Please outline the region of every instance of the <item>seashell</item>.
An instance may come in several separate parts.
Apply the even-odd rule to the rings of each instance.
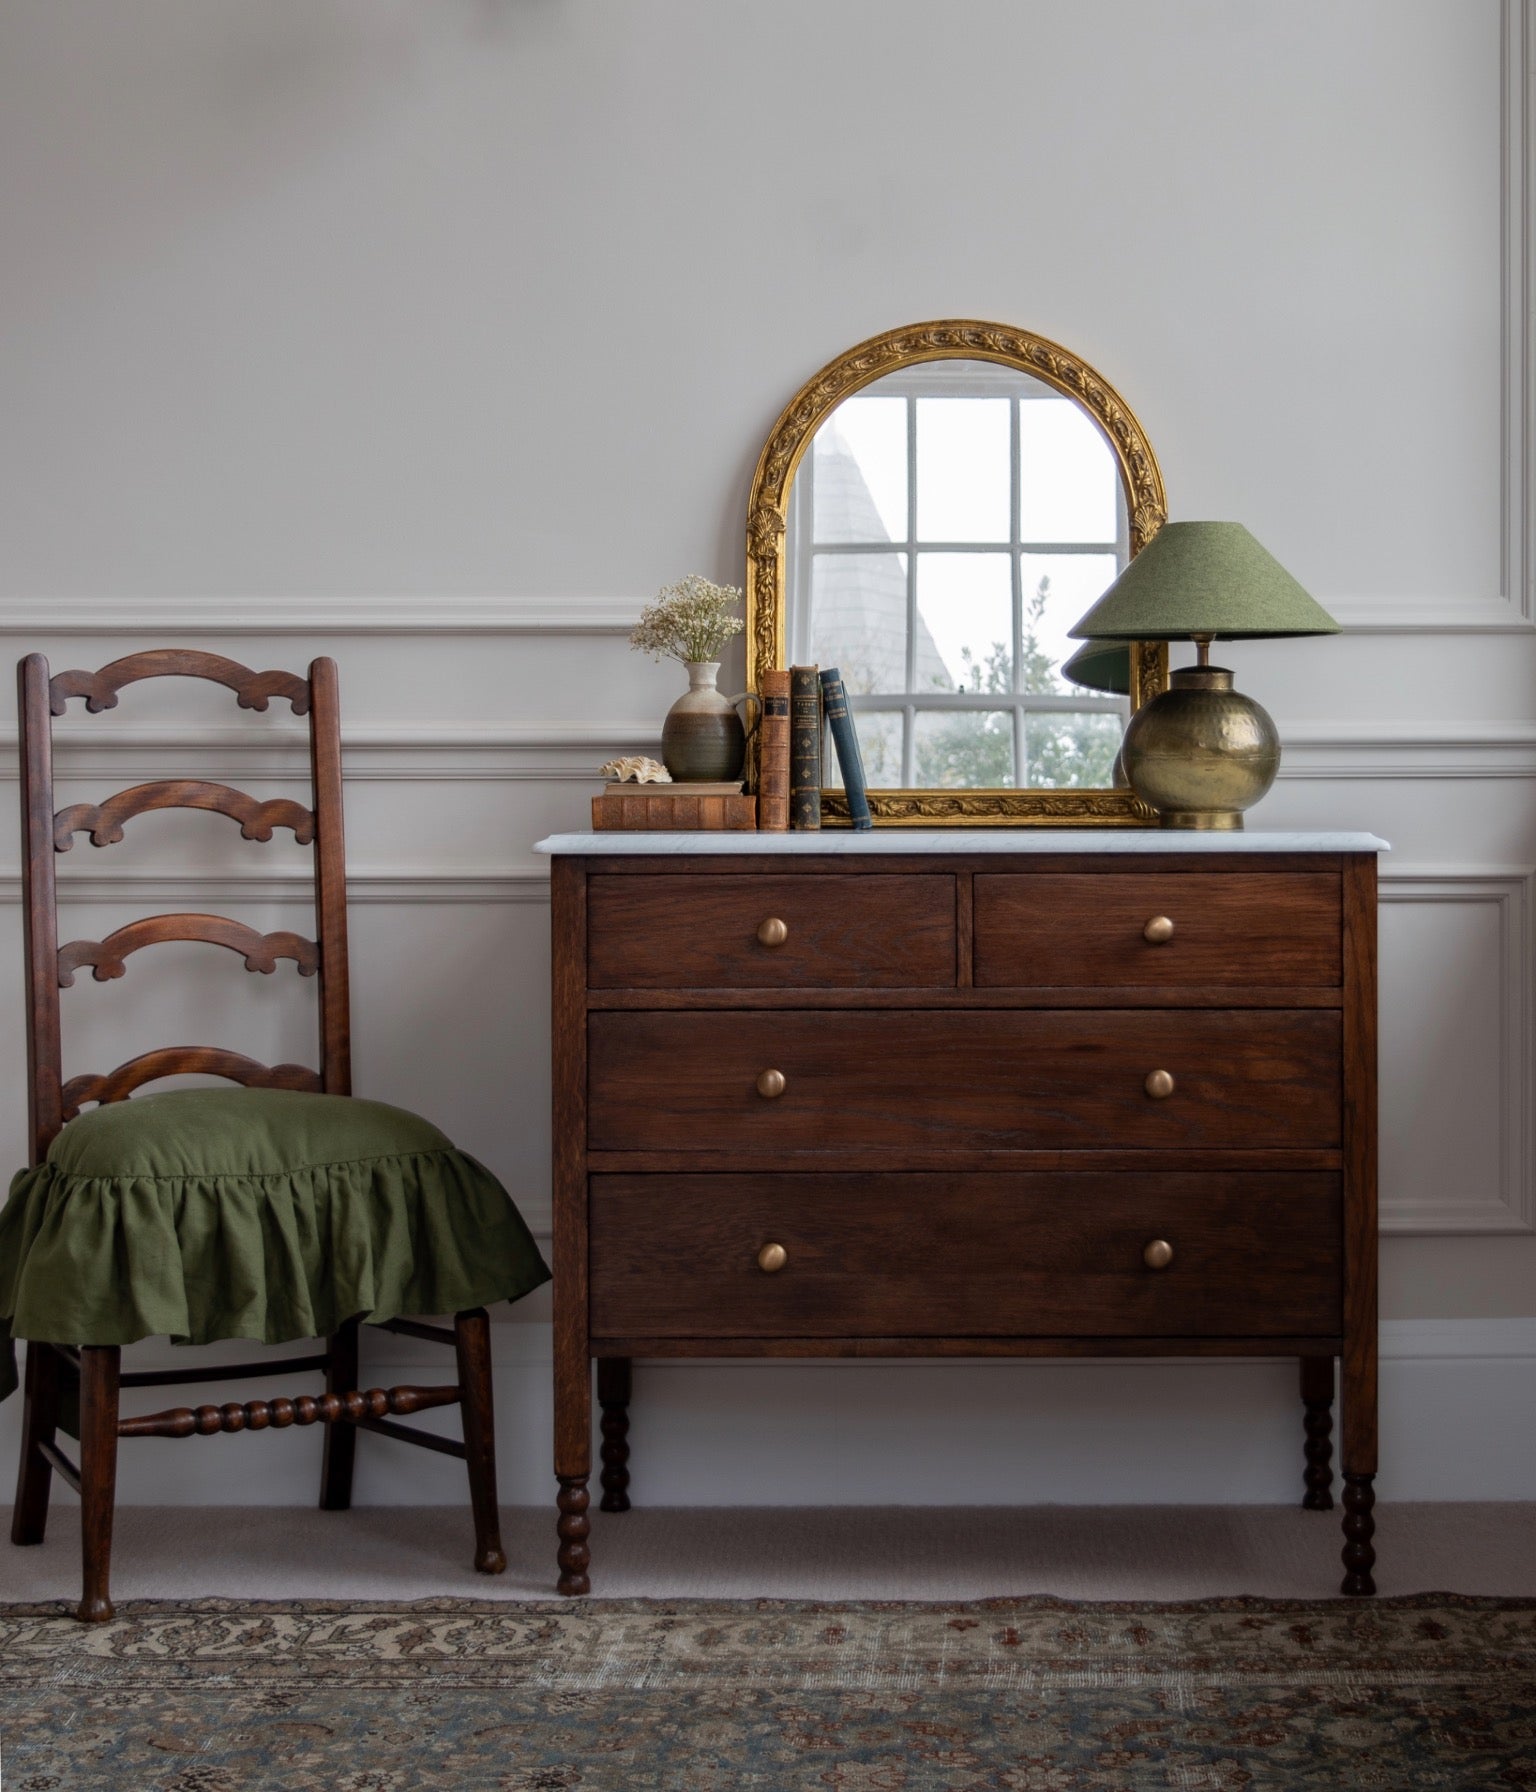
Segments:
[[[643,756],[625,756],[605,762],[600,769],[603,775],[611,781],[644,783],[668,783],[672,781],[671,775],[662,763],[652,758]]]

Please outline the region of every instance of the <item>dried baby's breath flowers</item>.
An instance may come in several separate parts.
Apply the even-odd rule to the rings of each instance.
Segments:
[[[630,646],[657,659],[674,658],[684,663],[716,661],[725,644],[745,627],[743,620],[733,612],[743,597],[741,589],[717,584],[693,573],[676,584],[664,588],[644,610],[629,638]]]

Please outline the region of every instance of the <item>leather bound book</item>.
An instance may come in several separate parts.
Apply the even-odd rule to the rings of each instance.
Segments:
[[[819,829],[821,825],[821,741],[822,731],[821,692],[818,668],[800,666],[791,669],[790,721],[790,798],[791,826],[796,829]]]
[[[734,794],[722,792],[719,787],[707,788],[703,794],[690,792],[685,784],[674,794],[659,795],[657,787],[626,784],[592,798],[592,831],[755,831],[757,824],[757,799],[739,793],[739,786],[729,788]]]
[[[790,825],[790,693],[791,675],[788,669],[773,669],[762,672],[760,679],[762,717],[759,730],[758,812],[759,828],[768,831],[787,831]]]
[[[857,832],[873,828],[861,753],[843,682],[837,667],[821,670],[820,677],[824,712],[842,774],[852,827]]]

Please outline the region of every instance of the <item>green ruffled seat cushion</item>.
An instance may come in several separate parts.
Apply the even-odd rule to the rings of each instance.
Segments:
[[[275,1090],[216,1088],[164,1092],[95,1108],[64,1127],[41,1165],[18,1172],[0,1216],[0,1332],[58,1343],[111,1345],[162,1334],[189,1344],[241,1337],[271,1343],[327,1336],[346,1320],[447,1313],[521,1296],[549,1279],[549,1270],[509,1196],[496,1178],[418,1115],[366,1099]],[[0,1348],[0,1398],[14,1386],[14,1367]]]

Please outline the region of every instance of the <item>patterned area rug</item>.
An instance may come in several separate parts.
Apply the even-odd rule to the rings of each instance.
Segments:
[[[1425,1595],[1364,1605],[1227,1599],[1180,1605],[1072,1604],[1044,1597],[957,1605],[614,1601],[558,1603],[262,1604],[218,1600],[124,1606],[113,1624],[86,1629],[51,1607],[0,1607],[0,1738],[5,1792],[437,1792],[722,1792],[761,1787],[771,1792],[1269,1792],[1536,1787],[1536,1603]]]

